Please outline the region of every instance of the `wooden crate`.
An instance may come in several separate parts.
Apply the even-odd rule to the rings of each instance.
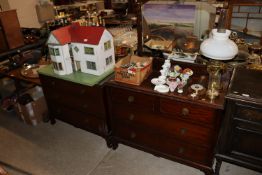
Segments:
[[[115,64],[115,81],[136,85],[140,85],[143,81],[144,80],[149,76],[152,71],[152,57],[141,57],[133,55],[131,56],[127,55],[129,56],[123,58]],[[147,64],[143,67],[139,68],[134,68],[131,70],[127,68],[122,68],[122,65],[128,64],[133,62],[136,63],[140,62],[140,64],[146,63]]]

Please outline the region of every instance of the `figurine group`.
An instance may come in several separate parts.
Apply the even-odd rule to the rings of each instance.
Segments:
[[[174,92],[177,88],[177,92],[179,93],[183,93],[183,89],[185,85],[186,85],[189,78],[193,75],[193,71],[190,69],[189,68],[183,69],[178,65],[172,66],[171,65],[170,59],[166,59],[163,65],[162,64],[162,69],[160,70],[160,74],[161,74],[158,78],[154,78],[150,81],[155,85],[154,91],[155,90],[161,93]]]
[[[129,62],[131,63],[121,65],[121,68],[127,69],[127,73],[131,75],[135,75],[136,74],[136,70],[137,68],[141,68],[145,67],[150,63],[146,62],[141,62],[143,63],[139,62],[134,63],[136,62]]]

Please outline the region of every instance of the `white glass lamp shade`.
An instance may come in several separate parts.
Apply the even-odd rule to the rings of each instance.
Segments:
[[[236,44],[231,40],[229,38],[231,31],[227,29],[225,33],[221,33],[216,30],[218,29],[213,29],[210,37],[202,42],[200,48],[200,53],[206,57],[216,60],[229,60],[235,57],[235,56],[238,52],[238,48]]]

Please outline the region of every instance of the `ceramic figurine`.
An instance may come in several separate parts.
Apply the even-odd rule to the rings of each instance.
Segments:
[[[165,93],[169,92],[169,87],[166,85],[159,84],[161,85],[156,85],[154,89],[156,91],[157,91],[161,93]]]
[[[175,81],[171,81],[169,84],[169,86],[170,92],[174,92],[178,85],[179,84]]]
[[[127,72],[132,75],[135,75],[136,73],[136,68],[132,66],[130,67],[129,67]]]
[[[189,74],[187,75],[191,76],[193,75],[193,71],[191,69],[187,68],[185,69],[184,69],[182,73],[185,74]]]
[[[174,72],[181,73],[182,69],[179,65],[175,65],[174,68]]]
[[[54,73],[61,75],[72,74],[74,70],[95,75],[100,75],[109,70],[114,68],[115,62],[115,55],[114,51],[113,38],[111,34],[103,27],[81,26],[77,23],[60,28],[51,32],[47,42],[49,49],[50,56],[54,66]],[[71,56],[73,59],[72,61]]]
[[[173,71],[170,71],[171,64],[170,60],[165,60],[165,62],[162,66],[163,69],[160,70],[161,75],[157,78],[154,78],[150,81],[155,85],[156,85],[154,89],[155,90],[162,93],[167,91],[174,92],[176,89],[177,88],[178,93],[183,93],[183,87],[186,85],[189,78],[189,77],[193,75],[193,71],[191,69],[187,68],[183,70],[182,69],[179,65],[175,65],[173,69]],[[164,85],[165,83],[169,86]]]
[[[184,81],[182,81],[178,79],[177,82],[178,83],[177,88],[177,92],[179,93],[183,93],[183,89],[186,84],[186,82]]]

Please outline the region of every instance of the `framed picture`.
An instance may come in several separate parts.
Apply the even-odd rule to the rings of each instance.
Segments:
[[[178,37],[192,35],[194,31],[195,17],[196,11],[196,7],[197,6],[193,5],[174,3],[168,3],[150,2],[152,3],[148,3],[144,4],[143,9],[143,15],[149,28],[150,32],[151,35],[155,35],[160,36],[168,40],[173,40]]]

